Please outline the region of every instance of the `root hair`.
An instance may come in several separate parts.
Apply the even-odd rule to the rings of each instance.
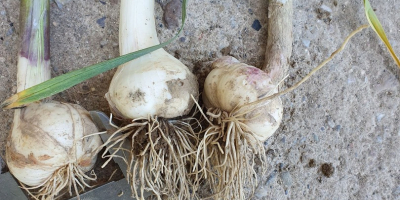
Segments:
[[[190,173],[190,168],[195,164],[198,138],[192,127],[200,126],[198,121],[194,117],[190,117],[183,119],[175,119],[171,120],[154,117],[150,117],[146,119],[138,119],[134,120],[129,124],[115,131],[108,140],[102,145],[107,147],[106,152],[112,148],[116,150],[110,155],[103,154],[103,158],[108,157],[108,160],[105,165],[113,158],[122,158],[127,165],[127,178],[132,190],[132,196],[138,199],[144,199],[145,192],[152,192],[157,199],[161,199],[165,197],[172,199],[186,199],[194,196],[198,186],[191,181],[198,175],[195,173]],[[122,144],[127,138],[131,139],[131,149],[124,149]],[[122,151],[128,154],[124,157],[118,156],[117,151]]]
[[[20,182],[21,188],[25,190],[33,199],[38,200],[50,200],[56,198],[54,197],[63,193],[68,192],[71,196],[73,195],[72,191],[75,191],[78,200],[80,199],[79,194],[80,191],[84,191],[86,187],[91,188],[92,186],[85,182],[88,180],[93,181],[97,179],[96,175],[95,175],[94,171],[91,172],[91,176],[86,175],[77,164],[73,163],[64,166],[55,171],[52,176],[45,180],[43,184],[37,186],[31,187],[24,184]],[[67,191],[64,189],[67,188]]]
[[[205,130],[199,145],[197,153],[196,167],[194,170],[201,174],[199,177],[206,179],[213,194],[213,195],[206,198],[225,199],[247,199],[253,194],[258,184],[257,173],[264,174],[267,168],[266,157],[264,151],[263,143],[254,137],[254,136],[247,126],[243,122],[243,116],[247,113],[230,114],[219,109],[208,109],[206,115],[209,122],[214,122]]]

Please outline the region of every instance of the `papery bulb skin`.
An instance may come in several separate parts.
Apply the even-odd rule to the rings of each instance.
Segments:
[[[218,108],[229,113],[235,109],[252,102],[259,100],[259,97],[267,94],[266,96],[274,94],[278,91],[278,87],[272,83],[270,75],[255,67],[247,65],[230,56],[226,56],[216,60],[212,65],[213,70],[210,72],[205,81],[204,88],[203,100],[207,108]],[[279,127],[282,118],[283,108],[282,103],[279,97],[277,97],[268,102],[264,105],[259,106],[245,114],[245,120],[243,121],[254,134],[255,137],[261,141],[264,141],[270,137]]]
[[[106,96],[111,108],[112,112],[119,117],[127,119],[147,118],[149,116],[155,116],[167,118],[172,118],[182,116],[189,113],[194,104],[192,96],[196,99],[198,98],[198,84],[196,78],[185,65],[162,49],[143,56],[124,65],[120,66],[113,78]]]
[[[51,102],[47,103],[33,103],[22,109],[15,111],[21,114],[15,115],[12,132],[7,139],[6,154],[6,158],[7,164],[12,174],[21,182],[29,186],[37,186],[44,183],[56,170],[69,164],[74,163],[86,172],[93,168],[96,160],[96,155],[92,153],[102,144],[100,137],[96,135],[84,138],[84,136],[98,132],[97,128],[91,120],[88,112],[80,106],[56,102]]]
[[[256,109],[253,111],[245,115],[246,120],[244,122],[249,128],[253,133],[256,138],[260,141],[264,142],[275,133],[275,132],[279,127],[282,120],[283,110],[282,101],[278,98],[274,99],[266,105]]]

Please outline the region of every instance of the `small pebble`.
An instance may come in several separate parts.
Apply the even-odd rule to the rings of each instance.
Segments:
[[[318,143],[319,142],[319,138],[317,134],[313,133],[313,137],[315,142]]]
[[[330,116],[328,116],[327,119],[327,124],[332,128],[334,128],[335,127],[335,123],[334,122]]]
[[[310,45],[310,40],[303,39],[302,42],[303,44],[307,49]]]
[[[235,19],[236,18],[231,18],[231,22],[230,20],[231,24],[230,22],[232,28],[237,28],[238,25]]]
[[[63,5],[60,0],[54,0],[57,5],[59,9],[62,9]]]
[[[7,31],[6,36],[8,36],[12,35],[15,29],[13,28],[15,27],[12,27]]]
[[[320,129],[321,131],[325,131],[325,127],[322,126]]]
[[[382,143],[383,141],[382,137],[381,136],[377,136],[376,139],[376,140],[378,143]]]
[[[382,120],[385,115],[386,114],[378,113],[376,117],[377,121],[380,122]]]
[[[58,26],[58,23],[57,22],[53,22],[54,27],[55,26]]]
[[[98,25],[102,28],[106,27],[105,26],[105,23],[106,17],[103,17],[97,20],[96,21]]]
[[[336,131],[340,131],[341,127],[341,125],[336,125],[334,129]]]
[[[55,0],[56,3],[59,9],[62,9],[63,8],[63,4],[64,5],[70,1],[72,0]]]
[[[293,186],[292,185],[293,182],[291,174],[288,172],[284,172],[281,174],[281,178],[283,182],[283,184],[287,187]]]
[[[0,57],[0,62],[5,62],[6,59],[4,57]]]
[[[348,84],[352,84],[356,82],[356,78],[352,75],[350,74],[347,81]]]
[[[186,38],[184,37],[182,37],[180,38],[179,39],[180,42],[185,42],[186,40]]]
[[[332,9],[329,7],[323,4],[324,5],[321,5],[320,9],[319,7],[319,12],[324,13],[332,13]]]
[[[104,41],[103,39],[100,43],[101,46],[106,46],[104,45],[108,44],[108,41],[104,39]]]
[[[106,5],[106,2],[104,1],[99,0],[100,3],[104,5]]]
[[[254,21],[252,25],[252,28],[257,31],[259,31],[262,27],[259,20],[258,19],[254,20]]]
[[[273,158],[277,155],[275,155],[275,150],[273,149],[269,149],[266,151],[266,155],[269,157]]]
[[[266,182],[266,186],[271,184],[275,179],[276,175],[276,171],[274,171],[267,177]]]

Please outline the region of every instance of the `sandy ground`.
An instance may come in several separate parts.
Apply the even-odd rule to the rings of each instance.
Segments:
[[[399,83],[399,70],[381,42],[370,28],[357,35],[337,57],[307,82],[295,91],[282,97],[284,104],[284,120],[276,134],[265,143],[266,150],[270,166],[256,194],[254,199],[400,199],[400,172]],[[201,71],[208,66],[209,62],[222,55],[231,55],[242,61],[259,67],[263,65],[266,42],[267,18],[267,0],[191,0],[189,4],[187,25],[181,38],[165,49],[185,63],[202,79]],[[51,13],[51,58],[54,76],[117,56],[118,52],[118,21],[119,0],[92,0],[90,1],[71,1],[60,8],[53,1]],[[289,75],[284,84],[289,87],[298,81],[333,52],[348,34],[359,26],[367,23],[363,10],[362,1],[338,0],[311,0],[307,1],[294,1],[294,40]],[[11,0],[1,0],[0,5],[0,95],[1,102],[16,91],[16,59],[20,42],[18,17],[19,1]],[[55,99],[79,104],[90,110],[98,110],[109,112],[104,95],[113,74],[112,70],[55,96]],[[371,0],[395,50],[400,53],[400,13],[400,3],[394,0],[377,1]],[[1,111],[0,116],[0,152],[4,155],[4,142],[12,123],[12,111]],[[168,29],[162,17],[162,5],[168,2],[160,0],[157,6],[157,25],[160,39],[164,41],[172,36],[176,29]],[[257,26],[252,26],[257,19],[262,27],[257,31]],[[328,7],[331,11],[321,11],[321,7]]]

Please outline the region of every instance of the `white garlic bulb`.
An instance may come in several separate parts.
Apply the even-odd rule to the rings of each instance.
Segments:
[[[162,49],[160,49],[140,57],[120,66],[114,76],[110,84],[109,90],[106,96],[112,111],[117,117],[128,119],[146,118],[150,116],[155,116],[167,118],[172,118],[182,116],[188,114],[194,104],[191,96],[198,99],[198,84],[196,78],[185,65]],[[152,0],[121,0],[119,31],[119,42],[120,54],[122,55],[160,44],[157,35],[156,25],[154,15],[155,2]]]
[[[194,104],[194,102],[191,96],[192,94],[197,100],[198,94],[198,86],[196,78],[185,65],[169,54],[162,49],[156,51],[132,61],[126,64],[121,66],[112,79],[109,90],[106,97],[114,114],[120,117],[131,119],[140,118],[151,116],[157,116],[167,118],[172,118],[188,114]]]
[[[75,105],[57,102],[50,102],[48,103],[33,103],[22,109],[14,111],[21,113],[15,115],[12,131],[7,140],[6,153],[6,161],[10,171],[21,182],[29,186],[37,186],[42,184],[51,177],[55,171],[72,163],[77,166],[84,172],[89,171],[95,163],[96,159],[94,152],[101,144],[100,135],[96,135],[83,138],[85,136],[98,132],[96,127],[91,120],[88,112],[79,105]]]
[[[244,64],[232,57],[227,56],[217,60],[212,64],[213,69],[205,79],[203,100],[207,108],[218,108],[223,111],[230,112],[246,104],[259,100],[259,97],[266,94],[271,95],[277,92],[277,86],[271,83],[271,79],[270,75],[255,67]],[[282,103],[279,97],[278,97],[271,100],[264,105],[261,105],[254,107],[245,114],[245,119],[243,122],[253,133],[255,137],[261,141],[264,141],[270,137],[279,127],[282,118],[283,108]]]

